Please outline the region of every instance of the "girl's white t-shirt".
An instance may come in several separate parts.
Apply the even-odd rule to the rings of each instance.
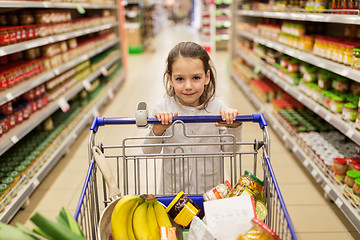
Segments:
[[[178,124],[178,123],[166,130],[162,137],[148,138],[144,140],[144,145],[143,150],[144,154],[153,154],[160,153],[163,149],[163,154],[174,155],[174,157],[164,157],[163,164],[163,170],[161,171],[160,188],[160,194],[175,194],[181,191],[195,194],[204,193],[215,186],[220,183],[221,172],[223,169],[221,158],[219,153],[230,152],[236,152],[236,147],[232,144],[222,145],[222,143],[241,142],[241,126],[237,128],[216,127],[214,123],[194,123]],[[165,111],[174,113],[177,112],[179,116],[192,116],[215,115],[220,115],[220,111],[227,108],[225,104],[220,100],[215,98],[210,101],[205,109],[200,109],[193,107],[182,105],[175,97],[166,97],[155,105],[153,112],[153,117],[156,113]],[[147,136],[155,136],[150,125],[150,130]],[[160,144],[157,146],[145,147],[149,144]],[[164,143],[169,144],[173,143],[173,146],[163,146]],[[231,136],[225,138],[225,134]]]

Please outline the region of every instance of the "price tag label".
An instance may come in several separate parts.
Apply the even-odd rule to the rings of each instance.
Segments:
[[[59,99],[58,102],[59,105],[61,109],[64,113],[67,112],[70,108],[70,106],[67,101],[67,100],[63,97]]]
[[[78,136],[75,132],[74,134],[72,134],[73,139],[75,139],[76,140]]]
[[[4,49],[0,49],[0,56],[6,55],[7,54],[5,50]]]
[[[346,135],[347,137],[352,138],[355,133],[352,129],[349,129],[346,133]]]
[[[109,90],[108,92],[108,96],[110,100],[114,99],[114,95],[112,90]]]
[[[76,7],[79,13],[81,14],[85,14],[86,12],[82,5],[81,4],[77,4]]]
[[[335,202],[335,204],[339,207],[337,208],[341,208],[341,207],[343,204],[342,200],[339,198],[337,198]]]
[[[15,144],[19,141],[18,137],[14,135],[14,137],[13,135],[10,139],[13,144]]]
[[[314,112],[317,113],[319,112],[320,108],[317,104],[314,109]]]
[[[304,160],[303,163],[305,167],[308,167],[310,163],[308,162],[310,161]]]
[[[100,69],[102,74],[104,75],[102,76],[106,76],[104,77],[108,76],[108,70],[104,67],[103,67]]]
[[[13,94],[10,92],[6,94],[6,97],[8,101],[15,99],[14,98]]]
[[[297,153],[298,149],[298,148],[295,144],[292,149],[292,151],[295,155]]]
[[[287,93],[290,88],[289,85],[285,85],[284,89]]]
[[[328,195],[330,193],[331,189],[332,188],[328,185],[327,184],[324,188],[324,190]]]
[[[60,73],[60,70],[58,69],[54,69],[54,73],[57,77]]]
[[[92,86],[88,80],[84,80],[82,83],[86,91],[89,92],[92,90]]]
[[[37,186],[41,183],[40,182],[37,178],[35,179],[34,179],[33,183],[33,187],[34,189],[38,187]]]
[[[261,66],[259,65],[255,66],[255,67],[253,71],[257,76],[259,74],[261,70]]]
[[[311,172],[311,174],[316,180],[317,174],[317,173],[315,169],[314,168]]]

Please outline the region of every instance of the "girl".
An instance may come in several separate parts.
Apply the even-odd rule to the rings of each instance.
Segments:
[[[154,107],[154,114],[161,123],[151,126],[148,134],[149,138],[145,139],[144,144],[159,144],[143,147],[144,154],[160,153],[163,148],[163,154],[178,154],[168,159],[164,158],[160,190],[162,194],[172,194],[182,191],[197,194],[208,190],[220,183],[220,178],[222,167],[219,153],[228,151],[235,152],[234,145],[221,145],[220,142],[228,142],[241,141],[241,122],[233,122],[239,112],[235,109],[227,108],[221,100],[215,98],[215,70],[207,51],[201,46],[192,42],[180,42],[168,54],[166,69],[163,78],[167,96]],[[196,123],[176,124],[172,128],[173,116],[206,115],[217,115],[220,114],[224,122],[210,123]],[[163,147],[162,143],[175,143],[174,146]],[[218,136],[231,133],[236,139],[230,137]],[[206,135],[206,137],[195,137],[201,135]],[[178,153],[184,154],[181,158]],[[185,143],[183,147],[179,143]],[[220,144],[210,144],[216,142]]]

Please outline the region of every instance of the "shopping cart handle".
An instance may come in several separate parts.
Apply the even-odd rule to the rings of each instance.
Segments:
[[[127,117],[119,118],[113,118],[95,117],[92,123],[90,130],[97,132],[99,126],[112,125],[136,124],[136,118],[125,118]],[[194,123],[217,122],[222,122],[222,119],[220,115],[205,115],[203,116],[179,116],[173,117],[173,121],[179,120],[185,123]],[[264,117],[262,113],[247,115],[238,115],[235,121],[246,122],[254,122],[259,123],[261,129],[268,125],[267,124]],[[148,124],[156,124],[160,123],[156,117],[150,117],[146,119]]]

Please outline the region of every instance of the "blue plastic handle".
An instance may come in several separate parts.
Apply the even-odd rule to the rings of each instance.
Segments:
[[[100,126],[111,125],[119,125],[132,124],[136,124],[136,118],[113,118],[95,117],[90,128],[91,131],[97,132]],[[173,117],[173,121],[180,120],[186,123],[194,123],[217,122],[222,122],[222,119],[220,115],[206,115],[204,116],[181,116]],[[255,122],[259,123],[261,130],[267,125],[265,118],[261,112],[257,114],[247,115],[238,115],[235,121],[246,122]],[[156,124],[160,123],[156,117],[149,117],[147,120],[148,124]]]

